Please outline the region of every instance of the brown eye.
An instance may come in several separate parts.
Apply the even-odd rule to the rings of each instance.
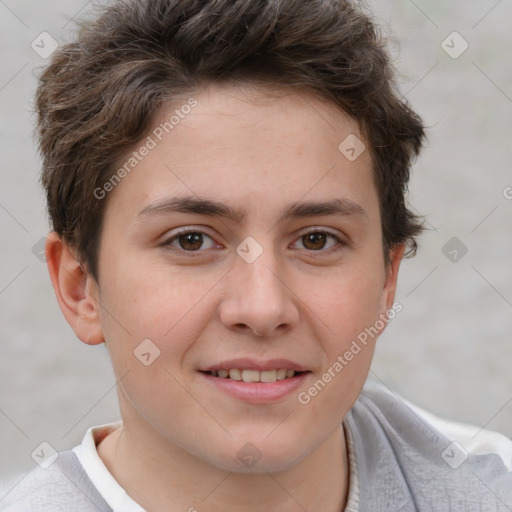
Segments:
[[[312,231],[301,236],[299,240],[300,240],[304,248],[310,251],[323,252],[328,252],[337,245],[341,247],[345,245],[341,239],[335,235],[329,232],[319,231]],[[333,240],[333,242],[329,242],[329,239]]]
[[[216,245],[212,238],[205,233],[195,230],[191,229],[179,232],[163,242],[162,246],[184,253],[199,252],[204,252],[200,249],[208,249],[213,247]]]
[[[185,250],[189,250],[194,251],[199,249],[203,243],[202,233],[197,233],[193,232],[195,233],[190,233],[179,235],[177,239],[181,248]]]
[[[302,237],[304,246],[308,249],[316,250],[324,248],[326,242],[326,238],[327,238],[325,233],[316,232],[314,233],[310,233]]]

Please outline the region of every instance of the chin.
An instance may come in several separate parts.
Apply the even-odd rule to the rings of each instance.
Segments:
[[[237,443],[236,447],[220,454],[211,454],[212,458],[209,462],[221,469],[235,473],[242,474],[255,474],[276,473],[288,470],[295,466],[309,454],[304,449],[304,443],[297,442],[291,445],[286,445],[282,442],[273,442],[271,443],[263,441],[259,437],[253,441],[247,440],[242,443]]]

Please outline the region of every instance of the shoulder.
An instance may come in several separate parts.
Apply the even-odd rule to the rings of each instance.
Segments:
[[[512,440],[499,433],[472,425],[447,420],[427,411],[412,403],[373,380],[368,380],[360,397],[360,404],[367,409],[369,413],[380,419],[384,423],[396,428],[408,423],[409,427],[403,434],[413,439],[418,436],[424,438],[426,429],[432,433],[437,438],[457,444],[469,454],[478,455],[494,454],[498,455],[508,471],[512,471]],[[411,425],[416,425],[419,429],[411,429]]]
[[[7,494],[0,503],[0,510],[4,512],[61,512],[72,510],[83,512],[113,512],[96,490],[83,470],[74,452],[70,451],[60,452],[54,463],[46,469],[38,467],[25,475]]]
[[[410,403],[377,382],[369,380],[365,385],[359,398],[347,416],[346,421],[353,439],[361,484],[361,496],[373,505],[376,510],[403,506],[403,512],[410,510],[427,510],[440,500],[448,504],[466,505],[464,510],[480,510],[497,511],[512,509],[512,441],[501,434],[458,423],[444,420]]]

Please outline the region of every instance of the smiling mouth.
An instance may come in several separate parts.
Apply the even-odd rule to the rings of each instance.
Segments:
[[[227,370],[209,371],[203,371],[202,373],[227,380],[242,381],[248,383],[255,382],[270,383],[291,378],[297,375],[308,372],[297,371],[289,369],[267,370],[261,371],[250,369],[225,369]]]

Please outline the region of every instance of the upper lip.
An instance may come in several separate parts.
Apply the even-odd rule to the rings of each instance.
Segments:
[[[234,369],[247,370],[256,370],[260,371],[284,369],[294,370],[298,372],[303,371],[308,371],[307,368],[295,362],[285,359],[257,360],[249,358],[237,358],[220,362],[204,368],[200,371],[214,371]]]

